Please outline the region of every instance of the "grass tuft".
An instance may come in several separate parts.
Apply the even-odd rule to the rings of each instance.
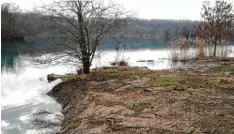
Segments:
[[[175,77],[165,76],[159,76],[161,77],[157,77],[151,78],[152,82],[153,85],[156,86],[164,86],[177,85],[179,82],[181,80]]]
[[[222,67],[216,68],[216,70],[215,71],[220,73],[227,72],[234,72],[234,66],[229,66],[231,67]]]
[[[126,78],[132,76],[136,76],[141,77],[147,74],[149,72],[145,71],[141,71],[134,69],[105,69],[107,70],[102,70],[96,73],[95,72],[95,76],[104,78],[105,79],[120,78]]]
[[[80,80],[87,78],[87,75],[85,74],[77,74],[75,75],[70,75],[65,77],[64,80],[65,81],[77,80],[81,79]]]

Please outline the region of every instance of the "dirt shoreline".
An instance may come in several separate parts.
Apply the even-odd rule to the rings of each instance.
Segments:
[[[103,134],[107,133],[118,134],[127,134],[132,133],[141,134],[145,133],[150,134],[170,134],[193,133],[201,134],[204,133],[223,133],[228,134],[234,133],[234,59],[224,60],[216,60],[213,61],[220,65],[219,67],[210,67],[206,66],[195,68],[154,71],[141,71],[130,68],[113,68],[100,70],[97,74],[86,77],[75,77],[59,84],[52,89],[48,94],[54,98],[62,105],[62,112],[64,116],[61,126],[60,134]]]

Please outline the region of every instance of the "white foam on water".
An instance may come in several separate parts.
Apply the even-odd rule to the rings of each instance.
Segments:
[[[1,133],[3,134],[7,134],[5,131],[9,130],[15,127],[18,127],[16,128],[20,129],[20,126],[15,124],[12,124],[4,120],[1,120]]]
[[[61,80],[58,80],[51,83],[48,83],[46,79],[46,73],[47,73],[52,70],[41,72],[40,74],[40,69],[35,69],[29,70],[31,69],[26,69],[27,71],[21,75],[17,76],[13,74],[2,74],[2,78],[1,83],[2,81],[2,87],[0,87],[4,90],[1,90],[2,96],[1,95],[2,106],[1,104],[2,110],[9,108],[17,106],[30,104],[31,105],[36,105],[44,102],[48,102],[49,101],[43,99],[45,93],[49,91],[52,87],[61,82]],[[38,80],[43,77],[43,81]]]
[[[7,121],[1,120],[1,127],[2,129],[8,127],[9,125],[9,123]]]
[[[28,113],[27,115],[23,115],[18,118],[24,123],[29,123],[29,122],[31,118],[31,117]]]
[[[54,130],[48,129],[40,129],[38,130],[34,129],[29,129],[31,130],[27,130],[25,134],[49,134],[52,133],[50,134],[54,133]]]

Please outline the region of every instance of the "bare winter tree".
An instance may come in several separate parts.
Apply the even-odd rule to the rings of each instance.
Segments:
[[[57,52],[59,52],[59,56],[52,56],[45,58],[43,62],[49,61],[50,62],[64,57],[65,55],[74,58],[78,61],[82,63],[83,67],[83,73],[90,73],[90,67],[92,63],[96,51],[99,45],[115,32],[122,26],[126,23],[126,12],[124,12],[120,5],[115,5],[113,2],[104,0],[89,0],[91,1],[83,0],[68,0],[66,1],[54,1],[52,4],[44,6],[38,11],[41,13],[47,18],[46,23],[43,31],[45,31],[40,35],[44,38],[56,40],[50,46],[50,48],[47,47],[46,49],[56,49]]]
[[[204,21],[200,24],[196,30],[196,33],[202,38],[209,44],[210,44],[215,47],[214,48],[213,52],[213,56],[216,56],[216,50],[218,45],[222,45],[223,42],[229,40],[233,38],[233,34],[234,30],[233,31],[234,17],[233,8],[232,3],[223,0],[221,1],[216,1],[213,7],[210,3],[211,2],[205,1],[203,4],[202,12],[201,13],[201,17],[202,17]]]

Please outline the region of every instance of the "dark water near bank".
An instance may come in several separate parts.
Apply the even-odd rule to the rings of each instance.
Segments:
[[[41,128],[35,121],[42,119],[57,123],[59,122],[61,107],[53,99],[46,95],[49,90],[58,83],[62,81],[58,80],[51,83],[47,83],[46,76],[47,74],[52,73],[61,74],[74,72],[76,68],[67,64],[63,64],[54,66],[38,67],[30,63],[27,59],[25,53],[33,47],[39,47],[47,45],[52,42],[40,41],[34,44],[19,42],[10,42],[2,43],[1,48],[1,95],[2,121],[1,132],[7,134],[34,133],[32,134],[41,133],[47,133],[58,130],[58,125],[48,129]],[[129,40],[124,40],[119,44],[127,50],[120,53],[120,57],[128,61],[131,66],[146,66],[151,69],[167,69],[172,67],[170,61],[168,60],[169,52],[163,39],[158,40],[140,39],[133,39]],[[111,62],[115,60],[117,55],[118,43],[111,41],[107,41],[100,47],[101,53],[94,60],[92,68],[93,67],[109,66]],[[151,63],[143,62],[136,62],[139,60],[155,60]],[[234,56],[234,46],[232,49],[230,56]],[[47,110],[50,114],[37,114],[42,113]],[[36,126],[32,126],[32,124],[36,124]]]

